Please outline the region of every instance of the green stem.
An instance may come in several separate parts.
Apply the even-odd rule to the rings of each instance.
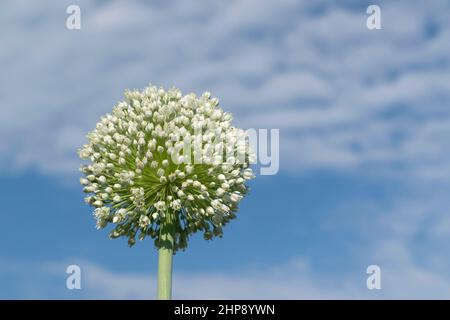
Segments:
[[[174,226],[171,218],[169,213],[165,222],[161,227],[160,232],[160,238],[162,243],[159,249],[158,266],[157,296],[158,300],[170,300],[172,297],[172,268],[173,262]]]

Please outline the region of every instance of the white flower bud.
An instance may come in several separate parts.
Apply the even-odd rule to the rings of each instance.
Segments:
[[[139,219],[139,226],[142,228],[144,228],[150,224],[150,220],[148,216],[142,215],[141,215]]]
[[[122,215],[120,216],[125,216],[127,214],[127,210],[124,208],[119,208],[121,209],[117,210],[117,214]]]
[[[252,169],[248,168],[244,170],[243,177],[245,180],[249,180],[254,178],[255,176],[254,177]]]
[[[163,177],[165,173],[164,169],[161,168],[157,170],[157,175],[161,177],[162,175]]]
[[[97,200],[92,204],[97,207],[102,207],[103,206],[103,202],[101,200]]]
[[[99,182],[103,184],[106,183],[106,177],[104,176],[100,176],[98,179]]]
[[[174,200],[171,204],[172,209],[176,211],[180,210],[181,208],[181,202],[178,198],[177,200]]]
[[[183,191],[181,190],[180,189],[177,193],[178,197],[183,198],[185,195]]]
[[[239,202],[241,200],[242,196],[236,193],[232,193],[230,196],[231,201],[235,202]]]
[[[158,202],[154,204],[156,205],[154,205],[157,210],[160,211],[164,211],[166,209],[166,205],[164,201],[158,201]]]

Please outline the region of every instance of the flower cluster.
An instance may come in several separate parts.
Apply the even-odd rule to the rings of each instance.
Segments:
[[[205,240],[222,234],[222,227],[236,216],[238,204],[248,190],[246,182],[255,177],[249,165],[255,160],[244,131],[231,126],[232,116],[221,109],[217,98],[212,98],[207,91],[200,98],[194,94],[182,95],[178,89],[165,90],[151,85],[142,91],[125,91],[126,100],[117,104],[111,113],[102,117],[94,130],[87,135],[89,142],[79,150],[80,157],[91,162],[79,168],[85,175],[80,181],[88,195],[85,199],[86,203],[94,207],[94,216],[97,221],[97,228],[104,228],[110,223],[115,225],[110,234],[111,238],[126,236],[131,247],[137,238],[141,240],[148,236],[154,239],[157,247],[161,247],[160,230],[166,224],[171,223],[174,231],[174,251],[186,248],[189,235],[202,230]]]

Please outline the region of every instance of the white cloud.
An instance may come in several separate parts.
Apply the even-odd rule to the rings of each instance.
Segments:
[[[347,199],[334,208],[332,212],[322,217],[319,222],[321,234],[339,234],[339,240],[346,242],[333,247],[338,257],[327,262],[330,251],[310,253],[300,252],[294,246],[289,253],[283,255],[284,259],[277,260],[265,265],[241,260],[235,262],[229,272],[207,266],[187,271],[174,261],[174,297],[180,299],[400,299],[450,299],[450,261],[445,243],[449,237],[449,202],[445,185],[435,184],[433,190],[427,185],[404,190],[388,201],[382,201],[376,196],[363,200]],[[148,272],[136,272],[136,267],[128,264],[129,271],[119,270],[114,266],[91,260],[70,258],[47,262],[40,260],[22,262],[0,257],[0,281],[3,285],[0,297],[11,298],[10,292],[15,290],[17,298],[30,298],[147,299],[155,298],[156,282],[155,271],[156,261],[149,261],[147,266],[138,266],[148,268]],[[77,263],[82,269],[82,290],[78,292],[65,290],[66,266]],[[370,291],[366,287],[366,267],[372,264],[380,265],[382,289]]]
[[[173,299],[419,299],[445,299],[450,297],[450,280],[446,275],[417,265],[411,258],[410,253],[397,243],[386,242],[372,257],[367,264],[361,263],[359,269],[343,271],[330,270],[322,273],[315,271],[306,259],[298,258],[286,263],[272,266],[261,266],[230,273],[209,271],[185,273],[181,271],[175,271],[173,282]],[[80,292],[65,290],[65,270],[68,264],[59,262],[43,263],[31,271],[41,273],[33,278],[39,282],[26,278],[27,283],[20,285],[26,298],[56,298],[111,299],[154,299],[156,291],[156,277],[152,274],[119,272],[85,261],[80,261],[82,288]],[[373,262],[381,267],[381,277],[382,289],[373,291],[367,289],[366,284],[366,267]],[[30,268],[6,268],[2,267],[2,276],[9,276],[29,272]],[[61,282],[57,289],[53,288],[55,280]],[[22,281],[24,277],[16,277]]]
[[[125,88],[145,86],[148,82],[179,86],[185,91],[209,90],[221,97],[225,108],[235,112],[237,123],[250,127],[281,128],[285,146],[282,150],[281,159],[285,166],[297,171],[317,166],[359,168],[375,164],[381,169],[388,169],[394,164],[401,164],[406,175],[436,178],[450,174],[448,144],[445,138],[450,116],[446,106],[450,100],[447,89],[450,53],[448,21],[445,17],[449,3],[435,0],[432,5],[421,2],[382,3],[383,30],[369,31],[365,26],[366,13],[353,0],[334,5],[323,1],[301,4],[296,1],[234,1],[196,5],[186,1],[170,4],[146,5],[140,2],[111,2],[102,6],[80,1],[82,13],[82,31],[67,31],[63,22],[66,16],[64,2],[58,5],[48,2],[24,6],[12,1],[4,5],[4,14],[7,18],[2,22],[0,61],[3,67],[0,82],[0,107],[3,115],[0,121],[0,161],[16,168],[33,167],[45,171],[65,172],[74,170],[76,161],[74,149],[84,141],[84,133],[91,129],[99,116],[110,110]],[[297,150],[301,150],[302,159],[298,162]]]

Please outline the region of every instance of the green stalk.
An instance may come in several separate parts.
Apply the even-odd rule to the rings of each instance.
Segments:
[[[161,227],[160,232],[160,237],[162,244],[159,249],[158,266],[157,294],[158,300],[170,300],[172,297],[172,269],[173,261],[174,229],[174,224],[169,213],[165,222]]]

